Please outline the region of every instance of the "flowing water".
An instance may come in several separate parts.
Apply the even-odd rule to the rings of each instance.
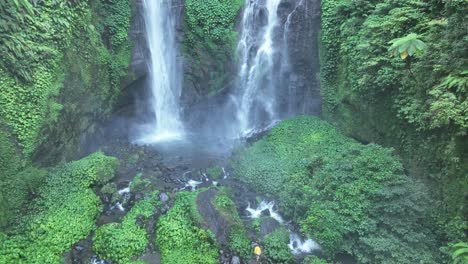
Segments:
[[[274,36],[278,23],[277,8],[281,0],[267,0],[265,6],[267,14],[264,14],[264,9],[260,9],[259,1],[246,0],[242,21],[242,31],[240,40],[238,44],[238,53],[240,57],[238,86],[242,92],[239,97],[237,117],[239,122],[239,129],[242,134],[247,134],[261,126],[267,125],[278,118],[276,106],[276,88],[277,81],[274,69],[275,59],[278,54],[274,44]],[[262,18],[267,15],[267,22],[262,24]]]
[[[291,17],[298,7],[304,7],[304,0],[297,1],[295,6],[287,16],[281,15],[280,6],[282,0],[246,0],[245,7],[242,18],[240,39],[237,48],[237,53],[239,57],[237,83],[237,110],[238,131],[242,138],[260,131],[286,117],[306,112],[303,101],[306,100],[296,86],[291,85],[289,78],[294,70],[290,65],[289,40]]]
[[[172,11],[171,5],[171,1],[159,0],[144,0],[144,16],[146,28],[148,46],[150,51],[149,74],[151,93],[151,97],[150,101],[153,118],[151,122],[145,125],[142,129],[142,135],[136,142],[146,144],[173,139],[182,138],[184,134],[183,127],[180,117],[179,102],[178,103],[181,89],[182,69],[180,64],[177,59],[178,52],[175,37],[175,28],[176,18]]]

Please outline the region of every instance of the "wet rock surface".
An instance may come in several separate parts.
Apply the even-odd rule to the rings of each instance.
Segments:
[[[228,237],[230,229],[230,225],[226,219],[225,220],[213,205],[218,189],[211,188],[208,190],[200,193],[197,198],[197,204],[199,213],[202,215],[204,221],[205,227],[211,230],[215,236],[216,240],[219,245],[227,245],[228,241]]]

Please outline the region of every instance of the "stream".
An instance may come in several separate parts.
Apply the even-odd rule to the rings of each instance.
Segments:
[[[142,199],[142,194],[132,193],[130,184],[135,175],[139,174],[143,175],[160,191],[159,198],[164,205],[150,225],[151,230],[147,229],[150,239],[149,252],[142,257],[147,263],[160,263],[160,257],[154,242],[156,218],[169,210],[177,192],[186,191],[193,191],[203,188],[215,186],[224,186],[229,188],[241,218],[246,226],[256,218],[262,217],[267,218],[261,225],[259,235],[263,236],[283,226],[290,232],[290,241],[288,246],[293,254],[300,260],[307,254],[318,253],[320,249],[319,245],[312,240],[303,238],[298,234],[296,225],[283,217],[274,202],[256,193],[243,183],[235,179],[228,163],[234,149],[259,137],[259,134],[254,134],[251,138],[243,140],[234,140],[206,138],[195,134],[189,135],[184,139],[157,143],[149,145],[135,145],[116,135],[103,144],[101,148],[106,154],[117,157],[121,162],[118,172],[113,182],[117,187],[118,201],[113,200],[96,190],[105,206],[103,212],[96,222],[98,226],[113,222],[121,222],[122,218],[137,200]],[[113,262],[98,259],[92,250],[92,233],[88,238],[77,243],[70,252],[65,255],[68,263],[81,263],[108,264]],[[206,169],[215,166],[221,166],[223,174],[219,179],[212,179],[206,174]],[[222,247],[219,263],[229,263],[234,256],[230,251]],[[262,237],[255,237],[255,232],[249,232],[252,240],[257,242]],[[261,135],[266,131],[259,131]]]

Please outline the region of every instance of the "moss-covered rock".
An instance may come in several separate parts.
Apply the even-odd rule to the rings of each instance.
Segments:
[[[97,253],[100,258],[106,259],[110,259],[119,263],[128,263],[130,259],[143,253],[148,244],[148,235],[142,223],[137,223],[137,220],[147,220],[154,215],[156,207],[160,205],[158,199],[157,192],[152,192],[147,199],[138,201],[126,215],[121,223],[111,223],[103,225],[97,229],[93,238],[93,250]]]
[[[156,232],[157,234],[156,243],[161,251],[161,263],[174,264],[196,263],[201,264],[213,264],[218,263],[218,251],[215,240],[212,234],[208,231],[200,228],[199,225],[201,218],[197,210],[196,202],[197,192],[182,192],[177,195],[174,205],[166,214],[159,219]]]
[[[210,0],[202,2],[195,0],[189,0],[185,2],[185,16],[184,29],[185,37],[183,47],[188,67],[184,75],[184,87],[191,87],[194,93],[192,97],[197,95],[200,97],[211,96],[219,92],[226,84],[230,78],[229,73],[233,72],[232,67],[231,58],[234,56],[235,44],[237,34],[234,27],[237,17],[244,2],[243,0]],[[186,100],[193,100],[197,98],[186,98]]]
[[[65,164],[51,169],[43,184],[39,187],[37,197],[28,208],[28,213],[24,216],[18,216],[18,225],[9,235],[1,234],[0,253],[0,263],[60,263],[62,253],[75,243],[84,238],[95,228],[95,220],[101,210],[101,201],[90,188],[103,174],[108,175],[113,173],[117,162],[115,158],[105,156],[101,153],[96,153],[83,159]]]

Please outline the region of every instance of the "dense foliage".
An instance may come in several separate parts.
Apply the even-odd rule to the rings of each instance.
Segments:
[[[92,113],[96,116],[104,116],[115,101],[120,85],[120,79],[124,77],[130,60],[130,50],[128,36],[131,7],[129,1],[121,0],[110,3],[106,1],[58,1],[54,0],[36,1],[18,0],[20,1],[3,1],[0,5],[0,97],[0,121],[10,128],[12,138],[17,140],[27,158],[35,153],[41,144],[47,144],[50,150],[50,140],[59,141],[60,145],[55,142],[54,154],[59,153],[58,149],[63,152],[66,144],[70,144],[70,138],[74,139],[77,132],[81,132],[90,126],[90,117],[83,113]],[[96,19],[100,15],[103,19]]]
[[[228,79],[229,69],[229,63],[234,53],[234,47],[237,35],[234,27],[236,19],[243,4],[244,0],[210,0],[206,1],[194,0],[187,0],[185,3],[185,31],[184,49],[191,59],[189,62],[194,72],[185,77],[187,82],[193,82],[198,90],[197,92],[201,95],[213,94],[219,91]],[[205,81],[208,87],[203,87]]]
[[[110,223],[99,227],[96,231],[93,240],[93,248],[100,258],[113,260],[119,263],[127,263],[133,257],[140,255],[146,249],[148,242],[147,234],[144,227],[137,224],[137,219],[147,220],[154,215],[155,209],[159,204],[157,192],[154,192],[150,194],[148,198],[137,202],[125,216],[122,223]]]
[[[411,175],[427,182],[434,202],[434,221],[438,226],[438,239],[444,244],[466,240],[467,223],[466,218],[468,214],[466,204],[468,178],[466,172],[468,168],[467,111],[468,76],[467,71],[468,54],[467,45],[468,26],[466,16],[468,6],[465,1],[443,1],[397,0],[375,1],[371,0],[349,1],[323,0],[322,5],[321,64],[321,88],[324,99],[324,117],[347,133],[367,142],[375,142],[394,147],[398,151]]]
[[[0,233],[0,263],[60,263],[62,253],[79,240],[85,238],[95,227],[95,220],[101,209],[100,200],[90,188],[91,185],[112,177],[118,163],[115,158],[108,157],[100,153],[96,153],[83,159],[52,168],[37,192],[37,196],[29,206],[25,216],[17,215],[16,226],[9,234]]]
[[[404,175],[402,165],[390,150],[373,144],[363,145],[342,135],[330,125],[316,118],[304,116],[282,122],[265,137],[248,148],[238,153],[233,163],[237,177],[265,193],[271,194],[276,198],[283,212],[300,224],[301,230],[319,243],[327,256],[333,256],[344,252],[353,256],[361,263],[413,263],[421,261],[428,263],[435,263],[433,234],[426,228],[428,224],[427,217],[428,197],[424,188]]]
[[[284,264],[293,262],[294,258],[288,246],[289,240],[289,232],[284,229],[279,229],[268,235],[261,241],[264,247],[264,256],[268,263],[282,263]]]
[[[164,215],[159,219],[156,232],[157,234],[156,243],[161,252],[161,259],[162,263],[173,264],[183,264],[187,263],[202,264],[214,264],[218,262],[218,251],[216,245],[215,239],[209,231],[199,228],[198,225],[201,217],[198,212],[196,205],[197,192],[180,192],[177,196],[173,207]]]

